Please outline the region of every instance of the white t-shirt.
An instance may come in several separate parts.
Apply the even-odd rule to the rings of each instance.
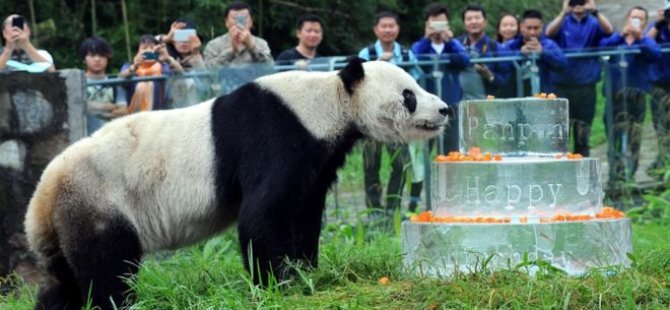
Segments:
[[[437,54],[441,54],[444,48],[445,44],[443,43],[435,44],[437,43],[431,43],[432,48],[436,51]]]
[[[48,61],[47,62],[53,65],[54,63],[53,58],[51,54],[45,50],[38,50],[37,52],[44,58]]]

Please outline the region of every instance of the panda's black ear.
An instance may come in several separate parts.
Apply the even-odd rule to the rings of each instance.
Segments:
[[[353,91],[356,84],[364,79],[364,70],[362,65],[365,60],[361,58],[356,57],[349,58],[347,66],[342,69],[338,74],[340,78],[344,84],[346,90],[351,96],[353,93]]]

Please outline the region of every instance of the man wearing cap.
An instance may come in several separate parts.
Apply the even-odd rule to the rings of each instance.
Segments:
[[[9,60],[26,65],[31,65],[35,63],[41,63],[50,64],[46,70],[51,71],[55,71],[52,57],[46,50],[39,50],[34,47],[30,41],[30,29],[27,23],[25,23],[25,18],[19,15],[14,14],[7,17],[4,21],[2,34],[7,45],[0,51],[0,70],[12,70],[17,69],[7,65]]]

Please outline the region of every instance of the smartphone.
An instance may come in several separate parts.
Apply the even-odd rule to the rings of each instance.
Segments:
[[[179,30],[175,30],[173,38],[174,41],[179,42],[187,42],[189,41],[191,36],[195,36],[196,34],[196,30],[194,29],[177,29]]]
[[[640,29],[641,25],[641,19],[639,18],[631,18],[630,21],[631,26],[636,27],[634,28]]]
[[[429,26],[436,31],[441,32],[446,31],[449,27],[449,25],[447,21],[430,21]]]
[[[247,24],[247,16],[245,15],[237,15],[233,18],[235,19],[235,23],[240,26],[246,28]]]
[[[20,29],[24,29],[24,18],[20,16],[16,16],[12,18],[12,27],[16,27]]]
[[[155,52],[147,51],[143,53],[143,56],[144,60],[157,60],[158,58],[158,54]]]

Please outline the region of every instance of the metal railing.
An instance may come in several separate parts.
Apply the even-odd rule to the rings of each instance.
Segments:
[[[151,77],[134,77],[128,78],[110,77],[104,80],[90,80],[87,85],[115,85],[148,81],[168,81],[174,79],[204,79],[212,83],[209,88],[215,90],[213,95],[220,95],[230,92],[233,88],[216,87],[217,84],[224,84],[227,77],[226,72],[232,72],[236,70],[246,70],[255,66],[264,68],[259,75],[254,75],[252,70],[246,81],[242,80],[238,86],[265,74],[270,73],[297,69],[315,71],[333,71],[346,66],[348,57],[344,56],[328,57],[323,61],[309,63],[306,68],[293,65],[277,65],[270,68],[266,65],[252,65],[229,67],[223,67],[212,70],[192,71],[181,74],[155,76]],[[519,97],[523,97],[525,80],[530,80],[530,94],[540,93],[540,78],[538,66],[541,54],[534,53],[527,55],[512,52],[493,57],[469,59],[471,63],[490,64],[504,62],[511,62],[515,68],[516,92]],[[581,58],[593,58],[598,59],[602,67],[603,87],[606,94],[612,94],[612,83],[610,73],[611,69],[620,70],[622,78],[621,84],[626,86],[630,78],[625,75],[628,65],[625,55],[642,53],[639,49],[610,48],[606,49],[575,51],[566,51],[565,56],[570,59]],[[444,65],[449,64],[449,60],[435,55],[417,55],[421,60],[397,63],[401,67],[407,68],[411,67],[426,68],[432,67],[432,70],[422,71],[418,80],[421,86],[425,88],[430,83],[435,83],[435,94],[443,98],[442,80],[447,72]],[[430,152],[429,145],[427,141],[423,149],[425,173],[425,192],[427,209],[431,209],[431,185]],[[625,154],[628,143],[625,136],[621,151]],[[612,105],[612,95],[607,95],[606,100],[606,105]],[[618,62],[613,64],[609,61],[612,56],[618,56]],[[670,53],[670,47],[665,47],[661,49],[663,53]],[[613,115],[604,116],[610,121],[614,120]],[[440,139],[439,151],[443,151],[442,139]],[[612,136],[611,129],[608,135],[611,142]],[[624,107],[628,104],[624,96]]]

